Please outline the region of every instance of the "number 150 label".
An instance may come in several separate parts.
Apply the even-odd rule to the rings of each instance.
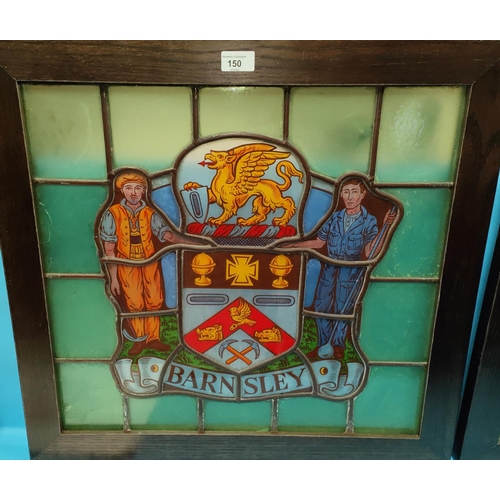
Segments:
[[[221,71],[253,72],[255,69],[255,51],[221,51]]]

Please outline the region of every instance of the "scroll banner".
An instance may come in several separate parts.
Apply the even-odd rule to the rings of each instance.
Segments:
[[[335,360],[327,360],[312,363],[313,370],[317,381],[319,393],[335,397],[345,396],[357,390],[362,380],[364,371],[364,367],[361,363],[353,362],[347,363],[347,375],[340,375],[341,363]]]
[[[138,360],[138,371],[132,371],[132,359],[121,359],[116,362],[115,365],[120,381],[123,386],[129,393],[140,394],[149,394],[158,392],[159,386],[159,379],[166,361],[162,359],[154,357],[143,357]]]
[[[243,376],[242,380],[241,399],[260,398],[267,395],[271,397],[279,395],[304,393],[309,395],[313,390],[313,376],[316,380],[318,392],[328,396],[345,396],[357,389],[361,381],[364,369],[363,365],[359,363],[347,363],[348,375],[340,375],[341,363],[335,360],[326,360],[312,363],[312,374],[306,365],[266,373]]]
[[[240,397],[244,400],[290,394],[311,394],[313,390],[312,377],[316,379],[318,392],[327,396],[338,397],[345,396],[353,392],[359,387],[364,371],[363,365],[355,362],[347,363],[348,371],[347,375],[340,375],[341,363],[335,360],[325,360],[312,363],[312,373],[306,365],[264,373],[241,376]],[[177,390],[231,400],[238,399],[236,375],[207,370],[172,362],[166,369],[164,379],[164,391]],[[138,360],[138,371],[132,370],[132,359],[122,359],[116,362],[116,369],[121,383],[128,392],[140,395],[158,392],[165,360],[154,357],[143,357]]]

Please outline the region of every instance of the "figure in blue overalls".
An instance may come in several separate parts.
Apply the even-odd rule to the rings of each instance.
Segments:
[[[359,178],[353,177],[345,180],[341,188],[341,195],[345,205],[344,209],[334,212],[321,228],[316,239],[293,244],[293,247],[322,248],[326,243],[328,256],[333,259],[343,261],[359,261],[371,258],[380,246],[381,238],[376,238],[379,232],[376,218],[368,213],[361,204],[366,194],[366,188]],[[358,298],[361,293],[366,267],[340,266],[325,262],[317,284],[314,305],[314,311],[322,313],[345,315],[352,315]],[[348,322],[344,321],[316,317],[318,333],[318,356],[326,358],[343,359]],[[385,215],[384,224],[390,225],[396,216],[390,211]]]

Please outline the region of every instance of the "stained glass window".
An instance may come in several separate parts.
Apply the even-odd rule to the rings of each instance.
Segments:
[[[214,431],[380,435],[418,435],[455,176],[465,99],[464,87],[295,87],[223,87],[217,88],[60,85],[24,85],[22,90],[35,206],[63,429],[114,430]]]

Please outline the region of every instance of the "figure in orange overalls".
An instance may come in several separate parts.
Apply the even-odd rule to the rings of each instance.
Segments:
[[[136,171],[118,175],[115,180],[116,189],[123,193],[124,199],[119,203],[113,205],[103,214],[100,225],[100,237],[103,243],[105,256],[120,259],[127,259],[140,262],[149,258],[155,253],[153,235],[160,241],[176,242],[177,238],[162,217],[143,200],[147,189],[147,179]],[[163,292],[160,262],[156,261],[150,264],[137,266],[108,264],[111,293],[131,312],[159,311],[163,305]],[[130,318],[137,339],[146,337],[144,341],[135,342],[128,355],[134,356],[139,354],[146,348],[164,351],[169,348],[160,341],[160,316],[146,316]]]

